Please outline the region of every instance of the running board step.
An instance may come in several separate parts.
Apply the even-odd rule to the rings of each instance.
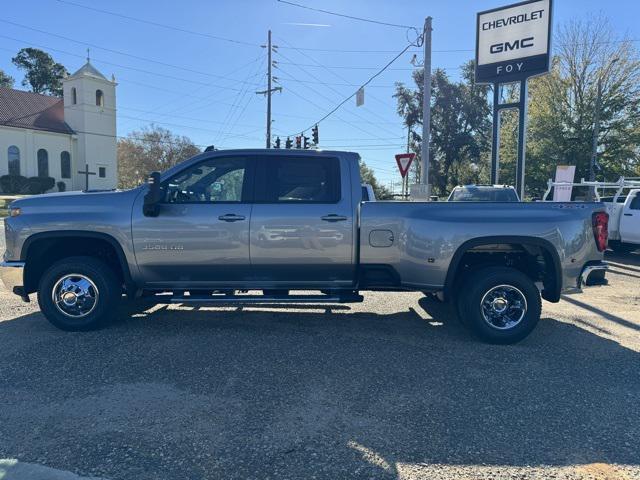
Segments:
[[[358,303],[363,301],[364,297],[361,295],[336,296],[332,295],[299,295],[277,296],[253,295],[230,295],[208,296],[197,296],[180,296],[171,298],[171,303],[198,303],[221,304],[272,304],[276,303],[289,304],[302,304],[307,303],[318,304],[341,303]]]

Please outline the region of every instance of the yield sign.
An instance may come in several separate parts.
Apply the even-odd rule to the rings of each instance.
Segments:
[[[396,154],[395,157],[398,167],[402,177],[404,178],[408,171],[415,156],[415,153],[404,153],[402,154]]]

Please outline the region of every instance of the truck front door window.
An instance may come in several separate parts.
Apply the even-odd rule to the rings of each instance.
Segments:
[[[212,159],[193,166],[175,176],[165,183],[163,187],[165,192],[164,197],[166,203],[197,203],[240,202],[242,198],[242,193],[245,174],[245,158],[231,158],[229,159]]]

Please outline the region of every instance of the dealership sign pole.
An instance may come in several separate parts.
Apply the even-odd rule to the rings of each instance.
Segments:
[[[500,112],[506,109],[519,109],[518,148],[516,178],[516,188],[520,197],[524,199],[525,175],[526,128],[528,100],[527,80],[531,77],[548,73],[550,65],[552,0],[531,0],[478,13],[477,18],[476,59],[476,82],[480,84],[493,84],[493,124],[491,170],[491,183],[496,184],[499,180],[499,154]],[[520,82],[518,102],[501,103],[501,84]]]

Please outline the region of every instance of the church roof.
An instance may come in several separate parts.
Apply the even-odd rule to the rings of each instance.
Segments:
[[[74,78],[84,76],[88,76],[108,81],[107,78],[92,65],[88,59],[85,64],[68,78]]]
[[[70,134],[75,133],[64,120],[64,108],[63,99],[9,88],[0,87],[0,126],[7,126]]]

